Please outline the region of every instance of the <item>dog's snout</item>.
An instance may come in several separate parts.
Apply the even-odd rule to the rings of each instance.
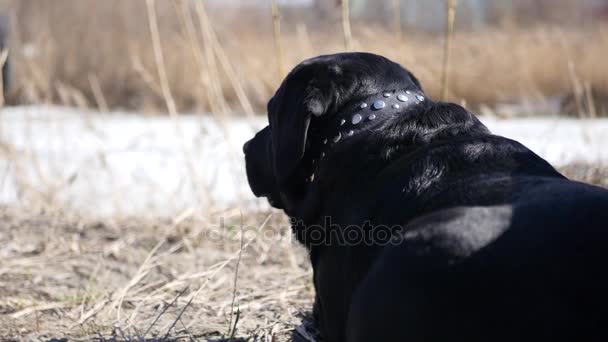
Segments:
[[[243,146],[243,153],[246,154],[247,154],[247,151],[249,146],[251,142],[252,141],[247,141]]]

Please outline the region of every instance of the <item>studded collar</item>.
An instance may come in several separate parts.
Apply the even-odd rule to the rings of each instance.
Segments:
[[[346,141],[359,133],[367,130],[371,127],[375,126],[387,119],[401,115],[406,113],[417,105],[427,100],[426,96],[422,91],[414,90],[400,90],[396,91],[389,91],[350,103],[342,110],[340,115],[329,119],[326,123],[323,124],[323,128],[314,134],[311,148],[311,157],[312,169],[310,181],[314,181],[314,173],[319,161],[325,158],[335,146]]]

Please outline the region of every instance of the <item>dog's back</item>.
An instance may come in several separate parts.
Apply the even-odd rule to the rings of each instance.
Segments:
[[[534,341],[565,340],[605,341],[608,337],[606,326],[608,318],[608,278],[605,273],[606,247],[608,243],[608,190],[555,177],[528,176],[516,177],[497,181],[510,190],[507,203],[487,206],[458,206],[433,212],[410,222],[398,241],[384,249],[354,295],[346,330],[349,334],[348,341],[438,341],[454,339],[470,341]],[[519,190],[514,192],[512,186],[516,181]],[[500,184],[494,184],[493,189],[500,189]]]

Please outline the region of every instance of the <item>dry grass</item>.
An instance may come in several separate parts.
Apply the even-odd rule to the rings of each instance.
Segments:
[[[156,221],[140,218],[91,221],[68,213],[5,208],[0,208],[0,296],[0,338],[40,340],[65,337],[72,340],[144,338],[195,340],[214,340],[231,337],[232,327],[236,327],[235,338],[256,338],[260,341],[286,341],[307,310],[311,309],[313,294],[310,269],[306,253],[292,241],[287,222],[281,213],[249,213],[241,226],[241,214],[237,211],[212,213],[207,217],[194,217],[192,212],[185,212],[172,220]],[[575,179],[608,186],[608,169],[601,166],[573,165],[562,170]]]
[[[253,214],[246,216],[242,250],[240,246],[240,221],[238,212],[219,213],[208,221],[184,215],[172,221],[150,223],[144,219],[126,219],[117,221],[93,222],[71,215],[46,212],[25,212],[8,208],[0,208],[0,256],[3,260],[0,271],[0,338],[31,339],[68,338],[72,340],[89,340],[93,338],[130,337],[152,338],[213,339],[230,336],[231,327],[236,327],[235,337],[256,336],[262,341],[284,341],[298,322],[303,311],[310,309],[312,299],[311,274],[305,253],[291,244],[289,230],[281,215]],[[238,287],[234,288],[235,271],[239,262]],[[224,218],[226,227],[219,229],[219,216]],[[253,234],[263,229],[264,237]]]
[[[608,188],[608,166],[604,165],[596,165],[596,166],[577,163],[566,166],[560,169],[562,173],[571,179],[580,181],[601,186]]]
[[[35,0],[19,0],[16,4],[12,52],[15,70],[15,87],[10,97],[12,103],[57,103],[67,105],[119,108],[166,112],[165,96],[168,89],[159,81],[155,48],[150,33],[144,0],[123,1],[115,0],[88,2],[69,0],[42,2]],[[305,58],[324,53],[343,51],[345,43],[340,19],[315,22],[302,15],[282,15],[281,39],[283,67],[278,65],[271,11],[247,10],[247,14],[201,8],[203,2],[177,1],[157,1],[158,22],[168,88],[174,97],[178,111],[230,111],[239,112],[262,111],[266,102],[280,81],[280,70],[290,68]],[[572,27],[541,25],[522,28],[507,26],[476,32],[456,32],[452,46],[449,98],[474,106],[524,98],[536,100],[573,93],[577,83],[600,93],[608,93],[608,72],[604,66],[604,57],[608,52],[608,26]],[[430,93],[438,98],[441,91],[441,74],[444,51],[443,36],[404,31],[401,44],[390,23],[361,22],[353,20],[352,37],[347,39],[353,50],[363,50],[383,54],[410,68],[419,76]]]

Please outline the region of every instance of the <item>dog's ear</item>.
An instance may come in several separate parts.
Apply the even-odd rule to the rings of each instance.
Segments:
[[[315,68],[309,68],[305,70],[294,70],[287,77],[268,104],[268,114],[271,131],[274,159],[274,168],[277,181],[280,186],[289,188],[303,182],[306,177],[304,170],[300,165],[306,151],[308,133],[311,121],[315,117],[320,117],[326,114],[333,101],[334,85],[325,77],[320,78],[319,74],[309,73],[308,71]]]

